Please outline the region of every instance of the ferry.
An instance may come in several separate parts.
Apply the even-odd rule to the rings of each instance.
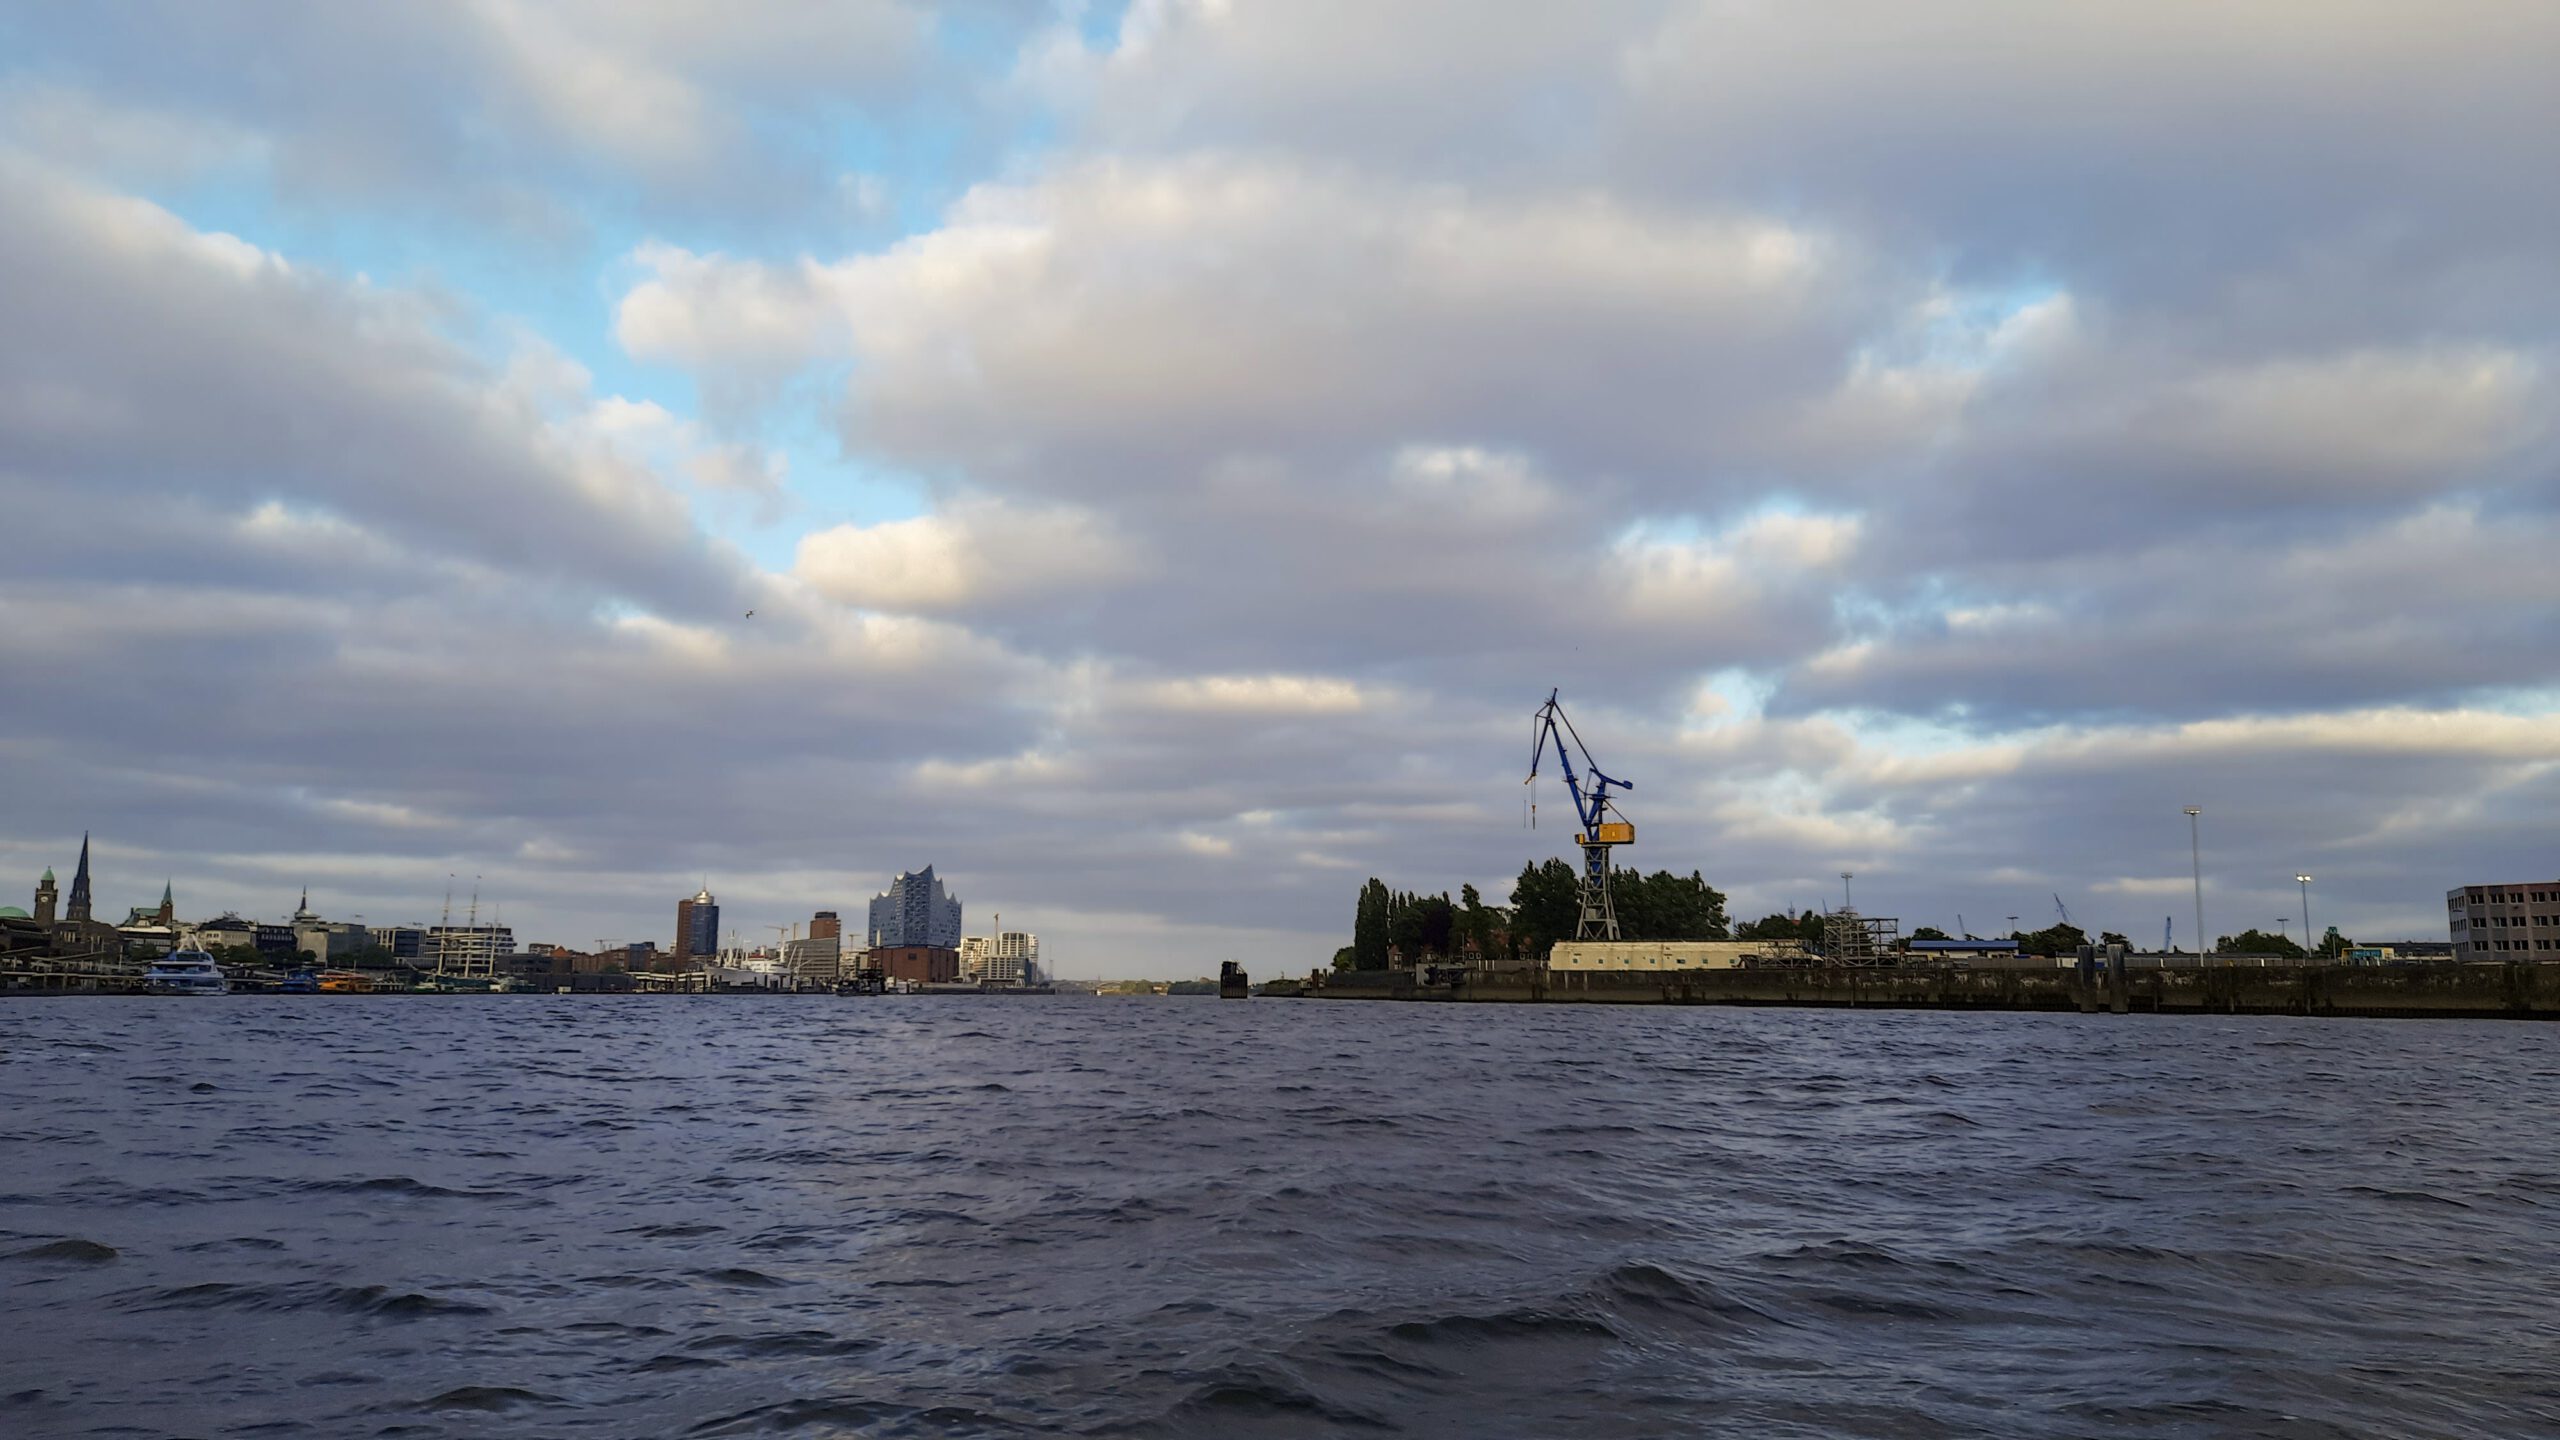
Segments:
[[[370,993],[374,988],[371,979],[359,972],[343,970],[322,971],[317,977],[318,989],[324,993]]]
[[[278,985],[278,993],[293,994],[319,994],[320,986],[316,974],[309,970],[297,970],[287,975]]]
[[[230,993],[230,985],[210,954],[199,949],[182,949],[173,951],[152,963],[142,977],[143,993],[155,995],[225,995]]]

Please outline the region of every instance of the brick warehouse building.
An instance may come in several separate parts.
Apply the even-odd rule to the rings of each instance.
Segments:
[[[959,979],[959,954],[956,948],[926,945],[879,946],[866,953],[867,967],[879,970],[886,980],[916,983],[952,983]]]

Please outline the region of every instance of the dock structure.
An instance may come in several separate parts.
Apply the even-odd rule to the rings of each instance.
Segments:
[[[1354,971],[1331,974],[1294,992],[1307,998],[1455,1003],[1563,1003],[1772,1006],[2209,1015],[2282,1015],[2342,1017],[2560,1019],[2560,964],[2285,965],[2164,963],[2133,956],[2119,964],[2048,962],[2038,968],[1911,965],[1892,967],[1822,966],[1659,970],[1535,969],[1463,975],[1431,985],[1413,971]]]

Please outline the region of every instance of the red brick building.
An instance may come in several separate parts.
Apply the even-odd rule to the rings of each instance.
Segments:
[[[864,953],[868,968],[877,968],[887,980],[917,983],[951,983],[959,979],[959,954],[957,949],[931,946],[878,947]]]

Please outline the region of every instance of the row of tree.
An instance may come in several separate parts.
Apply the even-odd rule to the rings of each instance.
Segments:
[[[1395,959],[1410,963],[1471,954],[1493,960],[1544,955],[1556,941],[1573,937],[1580,915],[1579,871],[1564,859],[1526,863],[1514,883],[1508,906],[1488,906],[1473,885],[1463,886],[1458,898],[1393,891],[1373,876],[1361,889],[1355,909],[1352,944],[1336,952],[1336,969],[1384,969]],[[1724,895],[1705,883],[1701,874],[1626,871],[1613,874],[1610,888],[1622,939],[1729,939]]]
[[[1355,910],[1353,943],[1335,953],[1335,969],[1385,969],[1397,958],[1408,964],[1471,954],[1493,960],[1543,956],[1557,941],[1573,937],[1580,914],[1580,878],[1576,867],[1560,857],[1524,864],[1505,906],[1487,906],[1473,885],[1462,886],[1459,898],[1392,891],[1374,876],[1362,887]],[[1729,928],[1724,896],[1694,871],[1688,876],[1628,871],[1612,874],[1611,894],[1622,938],[1632,940],[1792,939],[1816,947],[1824,941],[1826,917],[1821,911],[1779,912]],[[2012,931],[2022,953],[2060,958],[2074,956],[2082,944],[2131,944],[2125,935],[2107,930],[2093,942],[2082,928],[2064,922],[2035,932]],[[2216,941],[2216,952],[2304,957],[2305,949],[2281,934],[2271,936],[2254,928]],[[2332,926],[2316,949],[2334,959],[2352,945]],[[1957,938],[1925,925],[1907,937],[1914,941]]]

